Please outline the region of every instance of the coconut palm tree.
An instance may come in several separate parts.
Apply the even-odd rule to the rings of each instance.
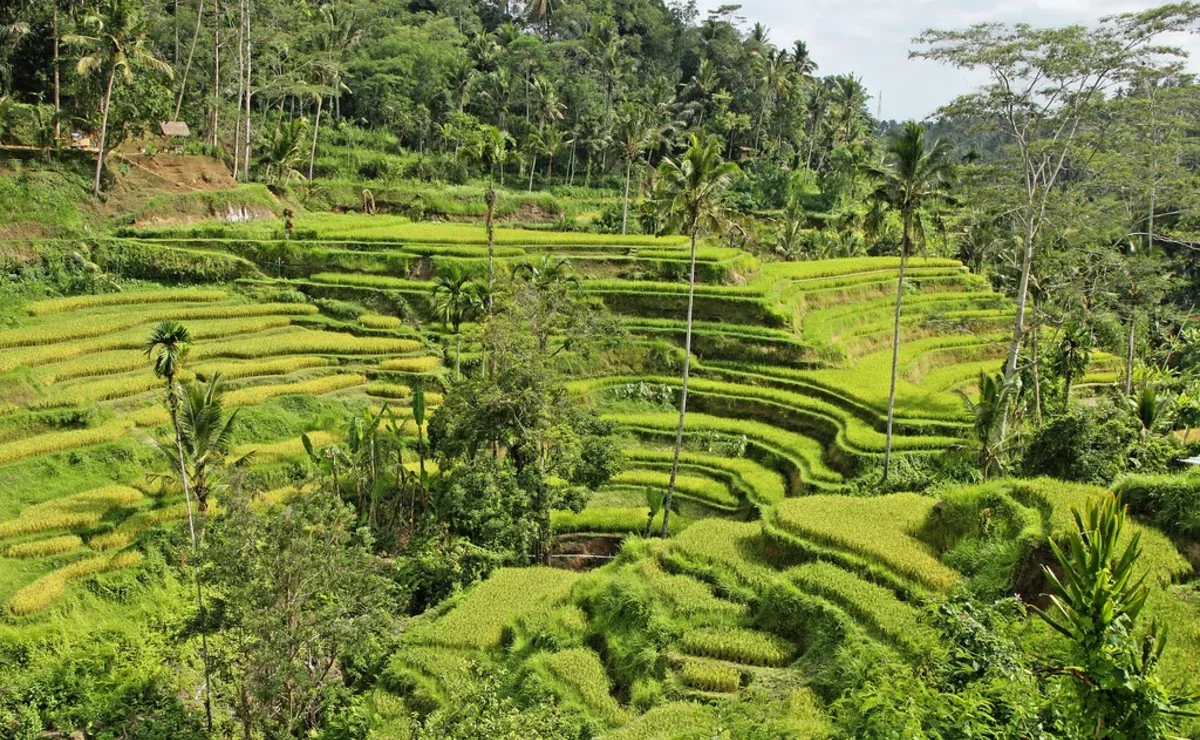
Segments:
[[[908,122],[903,128],[888,137],[882,162],[867,171],[877,182],[871,198],[878,207],[896,212],[902,221],[902,237],[892,345],[893,352],[888,407],[883,480],[886,481],[890,470],[896,389],[898,374],[901,318],[906,264],[915,240],[924,242],[923,209],[948,199],[954,173],[951,143],[940,140],[927,148],[924,127],[917,122]]]
[[[455,379],[460,378],[461,338],[460,325],[470,319],[477,306],[477,293],[471,289],[472,276],[459,264],[451,263],[439,269],[431,294],[434,311],[444,325],[452,328],[455,339]]]
[[[725,219],[724,204],[728,189],[739,171],[738,165],[721,159],[721,142],[711,139],[702,141],[692,134],[688,150],[679,161],[665,159],[660,166],[654,197],[663,232],[679,230],[690,237],[690,270],[680,412],[670,477],[664,505],[662,536],[666,538],[681,453],[688,392],[695,288],[697,240],[701,231],[718,232]]]
[[[101,98],[101,127],[94,181],[94,193],[98,198],[101,193],[101,180],[113,90],[118,76],[127,83],[132,82],[135,68],[147,67],[163,73],[169,78],[173,77],[173,69],[155,56],[148,43],[149,21],[142,3],[134,0],[101,0],[97,8],[84,14],[80,26],[91,33],[64,35],[63,43],[87,50],[77,63],[76,70],[80,75],[99,74],[104,80],[104,91]]]
[[[622,236],[627,233],[630,186],[634,161],[647,149],[652,145],[658,136],[660,128],[645,106],[630,102],[625,104],[622,108],[615,139],[620,146],[626,160],[626,172],[622,216]]]
[[[195,526],[192,512],[190,479],[184,462],[185,458],[180,417],[180,406],[181,396],[177,378],[182,369],[182,363],[191,345],[190,333],[186,327],[175,321],[163,321],[153,329],[144,349],[146,356],[152,359],[154,374],[166,383],[168,406],[174,433],[177,456],[176,460],[180,475],[180,484],[184,493],[193,548],[196,544]]]
[[[237,410],[226,416],[221,397],[221,375],[215,372],[206,384],[189,384],[182,395],[180,407],[180,424],[185,458],[183,467],[187,468],[199,509],[202,515],[208,511],[210,494],[214,491],[216,476],[224,469],[240,467],[248,456],[231,461],[227,459],[231,446],[233,429],[238,415]]]
[[[190,483],[185,459],[183,437],[180,418],[180,395],[177,379],[182,367],[182,363],[191,345],[190,331],[180,323],[168,320],[160,323],[153,329],[144,349],[146,356],[152,359],[153,372],[166,383],[167,400],[175,438],[176,450],[176,462],[180,475],[180,483],[184,493],[193,559],[197,553],[197,537],[192,505]],[[211,682],[206,633],[202,632],[202,656],[205,672],[205,705],[208,729],[212,729],[211,692]],[[196,601],[199,614],[204,616],[204,606],[199,576],[196,580]]]
[[[478,141],[480,158],[488,167],[490,178],[489,188],[485,193],[486,215],[485,221],[487,240],[488,268],[487,314],[491,313],[491,297],[495,287],[494,238],[494,215],[498,196],[495,187],[495,169],[498,163],[500,169],[501,185],[503,185],[503,166],[512,137],[500,128],[485,125],[480,129]]]

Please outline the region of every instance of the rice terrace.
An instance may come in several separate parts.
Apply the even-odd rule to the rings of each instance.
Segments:
[[[1185,2],[1066,22],[1040,7],[1019,22],[947,27],[910,2],[903,58],[887,61],[887,45],[854,53],[904,68],[906,100],[883,107],[896,79],[821,70],[815,51],[833,43],[768,28],[778,7],[650,0],[153,0],[16,0],[0,10],[0,738],[93,740],[754,739],[1200,739],[1200,90],[1187,52],[1200,28],[1200,4]],[[867,38],[889,19],[855,6]]]

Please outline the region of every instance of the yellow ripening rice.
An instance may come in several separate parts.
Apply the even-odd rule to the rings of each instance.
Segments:
[[[385,360],[380,364],[380,369],[390,371],[410,373],[428,373],[439,367],[440,359],[435,356],[419,356],[415,357],[396,358]]]
[[[122,485],[112,485],[69,496],[53,499],[24,508],[17,518],[0,523],[0,539],[17,537],[61,529],[78,529],[95,526],[109,511],[135,506],[143,500],[141,492],[131,487]]]
[[[30,304],[27,309],[30,314],[36,316],[60,312],[107,306],[136,305],[153,303],[212,302],[223,300],[227,295],[221,291],[193,289],[138,291],[85,296],[72,296],[38,301]]]
[[[134,567],[140,564],[143,559],[142,553],[135,551],[127,551],[109,555],[99,555],[78,560],[41,577],[15,593],[10,600],[10,607],[15,615],[21,616],[28,615],[42,610],[61,597],[69,581],[105,572]]]

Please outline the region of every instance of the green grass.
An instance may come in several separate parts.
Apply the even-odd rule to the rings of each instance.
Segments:
[[[604,740],[697,740],[720,737],[720,727],[717,716],[712,707],[697,703],[677,701],[667,703],[653,708],[621,729],[602,736]]]

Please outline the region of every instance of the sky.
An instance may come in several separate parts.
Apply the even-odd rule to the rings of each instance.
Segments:
[[[882,119],[924,119],[958,94],[974,89],[984,78],[927,61],[907,58],[914,37],[926,28],[957,29],[981,22],[1026,22],[1039,27],[1093,22],[1104,15],[1148,9],[1166,2],[1127,0],[953,0],[739,0],[748,26],[760,21],[770,28],[770,40],[781,48],[790,48],[795,39],[805,39],[821,74],[853,73],[860,76],[873,97],[870,103],[872,114],[881,113]],[[1200,74],[1200,36],[1192,35],[1169,40],[1187,48],[1192,55],[1190,71]],[[699,0],[702,13],[726,3],[717,0]]]

